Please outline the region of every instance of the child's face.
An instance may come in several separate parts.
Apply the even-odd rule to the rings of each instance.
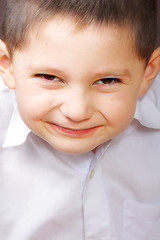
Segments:
[[[94,149],[99,145],[111,139],[125,129],[130,123],[134,114],[137,99],[143,90],[144,62],[139,60],[133,52],[132,43],[128,39],[127,31],[110,27],[99,28],[93,25],[78,31],[74,31],[75,25],[71,20],[66,21],[55,19],[50,22],[37,34],[33,32],[30,35],[30,40],[27,47],[20,51],[15,52],[13,58],[13,72],[19,110],[22,117],[26,124],[38,135],[44,139],[57,149],[64,152],[71,153],[82,153]]]

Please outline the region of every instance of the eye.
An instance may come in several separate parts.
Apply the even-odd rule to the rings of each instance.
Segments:
[[[53,81],[61,81],[59,78],[53,75],[47,74],[36,74],[35,77],[40,78],[44,80]]]
[[[117,83],[121,83],[121,80],[117,78],[105,78],[101,79],[95,82],[95,84],[102,85],[112,85]]]

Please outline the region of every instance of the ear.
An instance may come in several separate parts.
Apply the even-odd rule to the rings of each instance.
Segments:
[[[5,84],[8,88],[15,89],[15,82],[13,77],[12,66],[11,58],[10,57],[7,49],[5,44],[1,39],[0,42],[0,75],[1,75],[3,80]]]
[[[141,86],[140,90],[139,97],[141,97],[148,91],[150,87],[160,70],[160,47],[156,48],[158,49],[155,49],[149,61],[145,70]]]

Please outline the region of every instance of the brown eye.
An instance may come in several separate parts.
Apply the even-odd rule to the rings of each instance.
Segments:
[[[46,80],[53,80],[57,78],[53,75],[51,75],[45,74],[44,77]]]
[[[36,74],[36,77],[40,78],[44,78],[42,79],[52,81],[54,80],[58,80],[58,78],[56,76],[48,74]]]
[[[120,83],[121,82],[120,79],[114,78],[103,78],[105,79],[101,79],[96,82],[96,83],[101,84],[111,84]]]

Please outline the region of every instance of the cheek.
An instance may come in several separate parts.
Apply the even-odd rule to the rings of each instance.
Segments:
[[[16,94],[18,107],[20,114],[25,122],[34,121],[38,121],[45,117],[46,114],[53,108],[54,108],[53,103],[54,105],[56,104],[53,97],[53,94],[50,93],[46,91],[40,90],[42,91],[36,91],[36,89],[32,88],[31,90],[29,89],[30,90],[21,91],[21,89],[16,89]]]
[[[122,130],[128,126],[132,120],[133,118],[136,106],[136,100],[131,98],[117,97],[119,98],[114,98],[110,99],[106,105],[105,107],[104,105],[102,110],[101,110],[103,113],[103,115],[107,121],[109,125],[113,128],[118,128]]]

